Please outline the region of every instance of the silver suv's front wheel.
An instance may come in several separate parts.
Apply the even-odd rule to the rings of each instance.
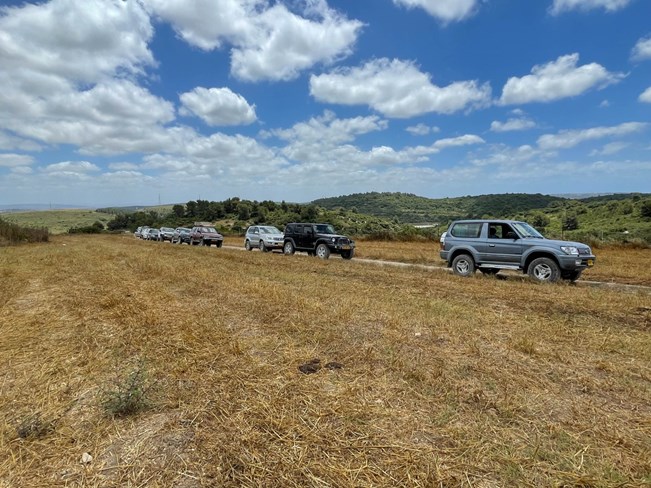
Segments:
[[[560,271],[558,265],[551,258],[541,257],[532,261],[527,270],[528,275],[533,279],[540,282],[549,282],[549,283],[558,281],[560,275]]]

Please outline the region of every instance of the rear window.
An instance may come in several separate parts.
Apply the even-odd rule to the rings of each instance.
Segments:
[[[465,238],[478,238],[480,235],[482,223],[459,223],[454,225],[450,232],[452,236],[456,237]]]

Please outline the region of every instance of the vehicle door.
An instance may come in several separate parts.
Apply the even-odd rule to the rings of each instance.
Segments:
[[[519,265],[522,249],[520,240],[514,229],[508,223],[500,222],[489,222],[487,228],[487,234],[485,240],[485,262],[508,265]]]
[[[297,224],[293,226],[292,238],[293,237],[295,245],[295,247],[299,248],[303,247],[303,238],[304,240],[303,231],[304,225],[302,224]]]
[[[259,246],[260,236],[260,229],[256,226],[257,227],[252,227],[249,232],[249,239],[252,247],[257,247]]]
[[[311,225],[303,224],[305,225],[300,226],[299,232],[300,247],[304,249],[309,249],[313,248],[314,231]]]

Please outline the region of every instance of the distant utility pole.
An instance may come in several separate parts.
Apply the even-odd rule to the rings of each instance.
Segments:
[[[159,206],[161,205],[160,192],[158,195],[158,204]]]

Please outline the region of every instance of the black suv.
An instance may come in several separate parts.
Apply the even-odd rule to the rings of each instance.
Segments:
[[[536,281],[545,282],[553,282],[562,279],[573,281],[577,280],[585,269],[593,266],[596,259],[589,246],[581,243],[547,239],[525,222],[506,220],[463,220],[452,223],[441,241],[440,257],[445,260],[454,273],[460,276],[470,276],[478,269],[485,274],[495,274],[501,270],[516,270],[527,274]]]
[[[290,255],[297,251],[303,251],[312,256],[317,256],[322,259],[328,259],[331,253],[339,254],[343,259],[349,259],[353,258],[355,245],[354,241],[345,236],[337,234],[332,225],[319,223],[290,223],[285,227],[283,250],[284,254]]]

